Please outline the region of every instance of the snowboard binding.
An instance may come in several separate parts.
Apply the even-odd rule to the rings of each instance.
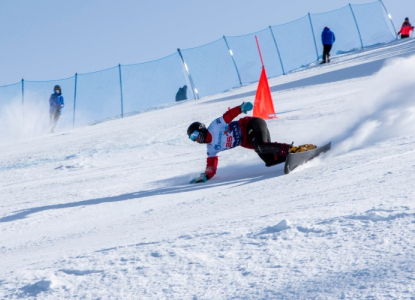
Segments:
[[[305,145],[296,146],[292,146],[289,151],[289,153],[298,153],[307,151],[312,150],[317,148],[317,146],[312,144],[303,144]]]

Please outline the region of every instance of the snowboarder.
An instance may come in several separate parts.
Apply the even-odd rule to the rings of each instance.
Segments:
[[[244,103],[229,110],[220,117],[214,120],[207,129],[203,123],[195,122],[190,125],[187,130],[187,134],[191,140],[201,144],[207,144],[207,164],[206,171],[189,183],[196,183],[205,182],[213,177],[216,173],[218,162],[218,152],[230,149],[239,146],[249,149],[253,149],[265,163],[266,167],[270,167],[285,161],[289,153],[294,152],[300,152],[316,148],[316,146],[309,144],[296,147],[291,144],[271,142],[270,135],[266,123],[263,119],[256,117],[243,117],[237,121],[233,121],[239,114],[244,113],[244,114],[253,109],[252,103],[248,102]]]
[[[321,63],[322,64],[326,63],[327,61],[329,64],[330,60],[330,52],[332,48],[332,46],[335,41],[335,34],[326,26],[323,31],[322,34],[323,54],[323,59]]]
[[[54,129],[56,126],[59,118],[61,114],[61,110],[64,106],[64,99],[62,95],[61,88],[59,85],[55,85],[54,88],[54,92],[50,97],[49,101],[50,105],[50,109],[49,111],[50,115],[50,119],[49,132],[53,133]]]
[[[402,25],[401,29],[398,33],[399,36],[399,34],[401,35],[401,39],[408,38],[413,30],[414,30],[414,28],[409,21],[409,18],[405,18],[405,20],[403,24]]]

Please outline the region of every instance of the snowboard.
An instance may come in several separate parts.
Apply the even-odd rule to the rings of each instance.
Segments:
[[[330,150],[331,146],[331,142],[330,142],[325,145],[312,150],[307,151],[298,153],[290,153],[287,157],[286,161],[285,162],[284,173],[287,174],[289,173],[299,166],[316,157],[321,154]]]

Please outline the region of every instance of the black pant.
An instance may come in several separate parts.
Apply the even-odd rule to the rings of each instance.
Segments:
[[[332,48],[332,45],[330,45],[324,44],[323,47],[324,47],[323,56],[323,62],[326,62],[330,60],[330,52]],[[326,58],[327,56],[327,60]]]
[[[408,38],[409,38],[409,35],[401,35],[401,39]]]
[[[261,118],[253,117],[248,123],[246,128],[248,136],[252,143],[255,151],[258,155],[265,163],[267,167],[280,163],[284,162],[286,159],[286,157],[281,157],[274,154],[268,154],[260,153],[259,147],[267,143],[271,143],[270,134],[265,121]]]

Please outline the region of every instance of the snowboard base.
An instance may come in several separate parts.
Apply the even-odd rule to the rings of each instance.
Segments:
[[[330,142],[325,145],[312,150],[307,151],[298,153],[290,153],[287,157],[284,168],[284,174],[288,174],[296,168],[301,165],[327,151],[331,149],[331,142]]]

